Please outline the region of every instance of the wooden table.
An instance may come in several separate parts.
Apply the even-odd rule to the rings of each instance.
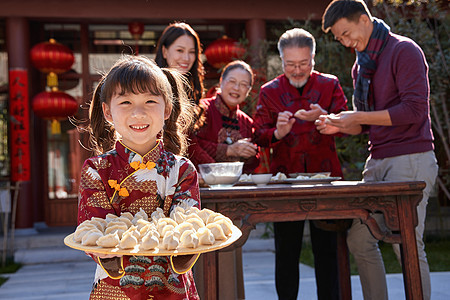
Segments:
[[[368,183],[349,181],[337,181],[330,184],[312,185],[284,185],[272,184],[262,187],[250,186],[237,186],[219,189],[201,188],[201,196],[202,206],[220,212],[234,220],[241,220],[242,237],[232,246],[239,247],[245,243],[251,230],[255,228],[256,224],[262,222],[308,220],[343,219],[350,219],[359,218],[365,223],[376,238],[391,243],[400,243],[405,293],[407,299],[422,299],[422,292],[415,233],[415,228],[417,224],[417,212],[416,207],[422,197],[422,191],[425,186],[425,182],[378,182]],[[218,287],[217,252],[203,254],[205,296],[205,300],[213,300],[218,299]],[[340,281],[342,293],[341,299],[351,299],[351,292],[348,268],[348,261],[339,260],[339,266],[340,278],[345,277],[349,280]],[[381,230],[370,214],[374,212],[383,212],[389,232]]]

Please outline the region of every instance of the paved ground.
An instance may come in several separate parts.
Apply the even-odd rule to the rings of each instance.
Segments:
[[[49,250],[34,253],[34,257],[39,260],[39,255],[49,257],[60,255],[62,251],[66,252],[65,257],[75,258],[76,261],[69,262],[32,264],[23,266],[17,273],[8,275],[9,279],[0,289],[0,299],[42,300],[49,299],[79,300],[88,298],[94,274],[95,264],[78,251],[70,249],[55,249],[53,253]],[[250,239],[244,247],[244,272],[246,296],[246,300],[277,299],[274,284],[274,265],[273,240]],[[301,275],[299,299],[316,300],[314,271],[311,267],[300,265]],[[433,300],[445,300],[450,299],[450,290],[448,286],[450,279],[450,272],[432,273]],[[401,274],[387,274],[390,299],[404,299],[403,283]],[[352,276],[352,293],[355,300],[362,299],[361,289],[358,276]]]

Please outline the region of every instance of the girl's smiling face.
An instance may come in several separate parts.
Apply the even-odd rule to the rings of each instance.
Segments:
[[[155,147],[158,135],[163,128],[164,122],[170,115],[170,108],[166,107],[164,99],[162,95],[157,96],[150,93],[142,93],[138,94],[128,93],[120,95],[120,86],[113,95],[109,104],[103,103],[102,106],[105,119],[113,124],[115,129],[120,135],[124,144],[129,148],[143,156]]]
[[[190,71],[195,61],[196,57],[196,53],[194,40],[191,36],[185,35],[181,35],[168,47],[163,46],[162,50],[163,56],[167,60],[168,67],[173,68],[184,74]]]

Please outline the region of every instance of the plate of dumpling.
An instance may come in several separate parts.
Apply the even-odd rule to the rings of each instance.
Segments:
[[[75,231],[64,239],[64,243],[71,248],[94,253],[126,255],[140,255],[149,256],[198,254],[218,250],[230,245],[237,240],[242,234],[239,228],[235,226],[229,218],[219,213],[205,208],[201,210],[195,207],[191,207],[186,209],[180,206],[175,206],[167,218],[162,209],[158,208],[149,216],[142,209],[134,215],[129,212],[124,212],[119,216],[110,213],[104,218],[93,217],[78,225]]]

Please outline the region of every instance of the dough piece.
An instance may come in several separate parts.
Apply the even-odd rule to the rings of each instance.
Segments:
[[[151,215],[151,217],[153,221],[153,222],[157,223],[159,219],[164,218],[165,218],[165,217],[164,213],[162,209],[158,207]]]
[[[136,225],[138,224],[136,223],[140,220],[148,221],[148,216],[146,212],[141,208],[140,208],[139,212],[136,213],[132,221],[133,224]]]
[[[175,227],[175,230],[181,233],[179,234],[181,235],[187,230],[191,230],[195,231],[194,227],[192,223],[184,222]]]
[[[140,249],[145,250],[149,250],[154,249],[159,246],[159,235],[157,236],[153,234],[154,232],[158,233],[155,231],[151,231],[144,235],[143,237],[140,245]]]
[[[99,229],[95,229],[88,232],[88,233],[83,236],[81,244],[85,246],[95,246],[98,239],[103,236],[103,233],[98,230]]]
[[[132,213],[128,212],[122,212],[120,216],[122,218],[124,217],[131,221],[132,221],[134,217]]]
[[[192,224],[195,230],[196,231],[200,230],[198,229],[206,226],[205,225],[203,222],[196,218],[191,218],[187,220],[184,222]]]
[[[119,247],[122,249],[128,249],[133,248],[138,244],[138,240],[137,239],[133,234],[132,232],[126,232],[128,233],[124,233],[122,238],[119,244]]]
[[[216,223],[209,223],[211,224],[207,224],[206,227],[207,228],[211,231],[214,236],[215,240],[226,240],[227,238],[227,236],[225,235],[221,225]]]
[[[198,213],[197,215],[203,220],[204,224],[207,224],[208,217],[212,214],[215,213],[215,212],[209,209],[205,208],[203,209],[199,212]]]
[[[114,219],[118,218],[118,216],[110,213],[108,213],[105,218],[106,222],[108,223]]]
[[[169,250],[173,250],[177,248],[179,244],[179,240],[174,234],[174,232],[168,232],[164,237],[162,241],[162,248],[165,249]]]
[[[211,232],[208,228],[204,227],[198,229],[196,233],[196,234],[199,240],[199,244],[202,245],[213,245],[215,241],[214,235]]]
[[[116,231],[113,233],[107,234],[99,238],[98,239],[96,242],[97,245],[104,248],[112,248],[116,246],[120,243],[120,239],[117,231]]]
[[[186,230],[181,234],[180,241],[180,246],[186,248],[197,248],[199,244],[199,239],[196,234],[194,230]]]
[[[107,225],[107,223],[105,219],[97,217],[92,217],[91,219],[91,223],[93,224],[102,232],[104,231]]]

